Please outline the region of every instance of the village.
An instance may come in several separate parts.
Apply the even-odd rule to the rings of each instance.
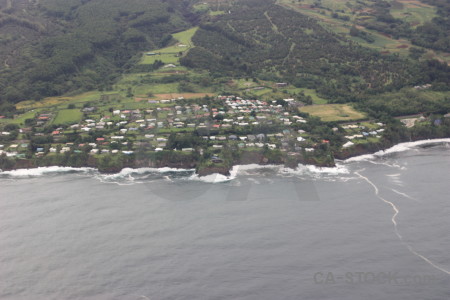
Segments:
[[[328,139],[314,130],[319,121],[299,112],[295,99],[288,99],[268,101],[230,96],[217,96],[211,99],[185,99],[181,97],[174,99],[158,100],[146,99],[146,109],[118,109],[110,108],[105,112],[100,112],[97,106],[87,106],[79,109],[82,114],[80,121],[72,124],[66,124],[56,127],[52,122],[58,112],[51,111],[36,113],[33,119],[26,122],[28,126],[4,125],[0,132],[0,154],[10,158],[23,159],[38,159],[45,156],[85,153],[94,157],[121,155],[130,156],[140,153],[171,151],[185,153],[195,153],[208,158],[210,164],[220,164],[222,160],[222,152],[226,149],[248,151],[274,150],[291,155],[315,156],[317,151],[323,154],[331,145],[335,147],[350,148],[359,143],[374,142],[380,139],[384,130],[384,124],[366,121],[355,123],[334,125],[330,132],[334,139]],[[336,141],[341,142],[336,147]]]

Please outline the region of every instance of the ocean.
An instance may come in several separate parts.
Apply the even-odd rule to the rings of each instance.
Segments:
[[[200,179],[192,170],[162,169],[124,169],[121,173],[112,175],[99,174],[96,170],[52,167],[0,173],[0,299],[16,300],[65,299],[288,299],[450,299],[450,139],[400,144],[386,151],[338,162],[336,169],[301,166],[294,170],[278,166],[235,166],[230,177],[215,174]]]

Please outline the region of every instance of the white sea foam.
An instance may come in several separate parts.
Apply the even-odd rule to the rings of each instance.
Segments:
[[[142,175],[152,173],[160,173],[160,174],[172,172],[174,173],[177,172],[192,172],[196,170],[194,169],[185,169],[171,168],[166,167],[162,168],[126,168],[122,169],[119,173],[109,174],[105,174],[99,175],[105,179],[115,179],[130,178],[130,176],[135,175]]]
[[[421,140],[412,142],[408,142],[397,144],[390,148],[376,152],[372,154],[367,154],[359,156],[354,157],[344,160],[345,163],[354,162],[366,161],[375,159],[389,154],[403,152],[411,150],[418,147],[431,144],[450,143],[450,138],[445,138],[441,139],[435,139]]]
[[[29,169],[19,169],[10,171],[6,171],[0,172],[0,175],[5,175],[11,177],[16,177],[20,178],[27,177],[33,177],[42,176],[47,174],[58,173],[69,173],[73,172],[88,173],[96,170],[92,168],[81,168],[65,167],[51,166],[49,167],[41,167]]]
[[[221,183],[230,181],[236,178],[232,176],[226,176],[222,174],[216,173],[215,173],[208,175],[204,176],[200,176],[197,174],[193,174],[193,175],[189,177],[189,180],[199,181],[207,183]]]
[[[322,178],[330,176],[335,177],[350,174],[350,172],[346,166],[338,163],[335,167],[320,167],[313,165],[307,165],[299,164],[296,169],[287,168],[283,168],[281,171],[282,173],[297,176],[309,176],[315,178]]]
[[[354,173],[364,180],[373,187],[376,197],[382,201],[390,206],[394,212],[391,218],[391,221],[394,227],[394,231],[399,240],[406,246],[411,253],[420,258],[426,262],[434,268],[445,273],[445,274],[450,275],[450,271],[439,265],[435,263],[425,256],[416,251],[408,242],[404,240],[398,229],[397,217],[400,211],[396,205],[392,202],[382,197],[381,197],[379,188],[367,177],[362,175],[358,172]]]
[[[103,174],[97,173],[95,177],[102,182],[107,183],[112,183],[120,185],[127,185],[147,183],[149,182],[148,179],[152,174],[161,174],[159,175],[170,173],[191,173],[195,171],[195,169],[185,169],[171,168],[166,167],[162,168],[123,168],[120,172],[112,174]],[[171,181],[170,176],[163,176],[164,179]]]
[[[275,170],[276,171],[281,169],[284,167],[281,165],[266,165],[252,164],[248,164],[246,165],[235,165],[230,171],[231,177],[235,177],[239,175],[248,175],[252,172],[251,171],[267,169]]]
[[[279,165],[267,165],[251,164],[246,165],[236,165],[232,167],[230,171],[229,170],[230,175],[226,176],[222,174],[216,173],[204,176],[199,176],[198,174],[194,174],[188,178],[190,180],[200,181],[208,183],[219,183],[231,181],[235,179],[239,176],[249,175],[251,170],[270,169],[279,169],[283,167]]]

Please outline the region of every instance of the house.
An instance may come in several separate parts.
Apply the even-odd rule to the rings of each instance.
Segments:
[[[82,109],[82,112],[89,113],[96,111],[97,108],[95,107],[86,107]]]
[[[261,141],[265,139],[265,135],[261,133],[262,134],[258,134],[257,133],[256,138]]]
[[[216,156],[212,156],[211,161],[214,163],[222,163],[223,161],[220,157]]]
[[[177,66],[173,64],[166,64],[166,65],[162,67],[164,68],[176,68]]]
[[[347,148],[352,146],[355,144],[353,142],[349,141],[343,145],[343,148]]]

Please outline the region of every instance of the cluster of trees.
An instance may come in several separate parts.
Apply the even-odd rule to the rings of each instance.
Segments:
[[[373,43],[375,40],[372,34],[366,32],[358,29],[357,30],[356,26],[352,26],[349,32],[350,35],[356,37],[358,37],[364,40],[369,43]]]
[[[437,16],[430,21],[418,27],[413,33],[411,38],[413,43],[420,46],[437,50],[448,52],[450,48],[450,2],[445,0],[426,0],[428,3],[437,7]]]
[[[415,114],[420,113],[439,113],[444,114],[450,112],[450,98],[447,96],[437,96],[436,94],[423,91],[408,89],[403,89],[394,93],[385,93],[370,97],[366,100],[358,104],[360,109],[366,111],[371,115],[378,118],[388,115],[393,116],[398,116]]]
[[[446,75],[442,72],[433,76],[429,76],[436,67],[401,58],[396,55],[383,55],[378,52],[362,47],[328,31],[313,19],[303,15],[276,5],[271,1],[254,3],[256,0],[241,0],[234,4],[237,8],[230,14],[223,15],[214,22],[201,25],[193,40],[197,47],[191,50],[181,61],[185,66],[209,69],[211,72],[234,76],[251,76],[274,81],[287,81],[299,87],[313,88],[334,102],[358,101],[363,94],[376,93],[400,89],[405,86],[423,83],[446,82]],[[353,33],[359,36],[363,36],[355,27]],[[370,39],[370,35],[364,38]]]

